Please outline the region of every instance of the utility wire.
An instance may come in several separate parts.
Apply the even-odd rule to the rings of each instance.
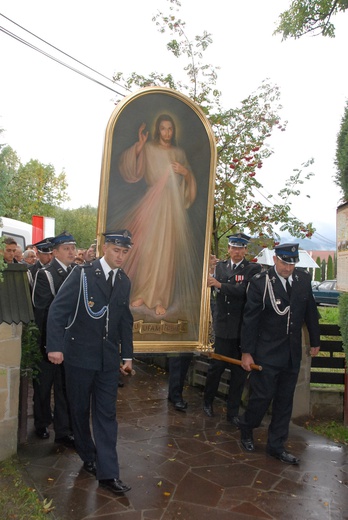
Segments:
[[[124,94],[120,93],[114,89],[108,86],[77,69],[63,62],[57,58],[40,49],[22,38],[12,33],[6,29],[0,26],[0,31],[1,31],[9,36],[33,49],[34,50],[40,53],[56,62],[90,80],[106,88],[119,95],[124,96]]]
[[[37,47],[24,39],[5,28],[0,26],[0,31],[16,40],[21,43],[40,53],[56,62],[78,74],[108,89],[115,93],[124,97],[124,94],[119,92],[116,90],[95,79],[83,72],[67,64],[50,54]],[[107,79],[112,82],[112,80],[91,68],[85,65],[78,60],[76,60],[67,54],[53,46],[49,44],[49,45],[65,55],[76,61],[96,73]],[[12,21],[5,16],[0,13],[0,15],[9,20]],[[34,35],[36,37],[46,43],[45,41],[38,37]],[[26,31],[32,34],[30,31]],[[126,88],[121,86],[120,84],[121,88]],[[19,27],[22,27],[17,24]]]
[[[321,235],[315,231],[314,234],[314,235],[318,237],[322,240],[325,241],[330,244],[335,244],[335,242],[328,238]],[[263,197],[268,202],[270,206],[274,206],[273,202],[271,202],[269,198],[262,193],[258,188],[254,187],[255,191],[257,191],[261,197]],[[275,200],[277,204],[281,204],[281,202],[275,199]],[[291,211],[290,213],[293,217],[297,218]]]
[[[36,38],[69,58],[104,78],[127,90],[131,90],[126,87],[124,87],[116,82],[114,82],[108,77],[89,66],[65,52],[53,45],[48,42],[35,34],[22,26],[1,13],[0,12],[0,16],[1,16],[9,21],[18,27]]]

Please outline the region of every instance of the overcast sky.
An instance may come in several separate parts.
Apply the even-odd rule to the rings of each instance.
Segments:
[[[303,195],[293,204],[293,213],[300,219],[313,222],[319,234],[331,241],[335,239],[336,208],[340,198],[340,192],[333,182],[336,141],[347,97],[348,70],[346,64],[346,51],[348,47],[348,14],[342,14],[332,19],[336,26],[336,38],[310,37],[282,42],[280,37],[272,36],[279,13],[288,7],[289,0],[228,0],[216,0],[211,4],[182,0],[181,18],[186,21],[189,38],[206,30],[212,34],[213,43],[205,59],[220,68],[218,86],[222,91],[224,108],[235,107],[267,78],[281,88],[282,119],[289,121],[287,131],[275,133],[268,142],[275,152],[258,173],[267,193],[275,194],[293,170],[312,157],[316,160],[311,170],[315,173],[315,179],[303,187]],[[71,208],[87,204],[97,206],[102,153],[106,125],[115,107],[113,92],[75,73],[0,32],[1,66],[0,98],[0,127],[5,130],[1,140],[13,148],[24,163],[33,158],[45,164],[52,163],[59,174],[63,168],[67,175]],[[146,75],[153,70],[181,75],[185,62],[173,58],[165,46],[170,36],[158,33],[152,19],[158,9],[168,11],[167,0],[129,0],[125,2],[101,0],[97,3],[89,0],[62,0],[58,2],[43,0],[0,0],[0,13],[109,78],[117,71],[122,71],[127,75],[134,71]],[[85,69],[27,34],[1,16],[0,25],[112,88],[124,92],[109,81]]]

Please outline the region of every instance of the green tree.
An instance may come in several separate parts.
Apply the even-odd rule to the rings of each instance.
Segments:
[[[321,274],[321,261],[320,257],[317,257],[316,262],[319,267],[319,269],[315,269],[315,281],[321,282],[322,279]]]
[[[18,157],[14,151],[10,147],[6,147],[4,143],[0,143],[0,228],[2,225],[1,216],[5,216],[5,209],[4,204],[6,200],[5,193],[6,188],[11,172],[15,172],[20,163]],[[0,253],[0,282],[3,278],[2,277],[1,272],[5,267],[6,265],[3,260],[3,257]],[[0,251],[3,240],[0,236]],[[0,136],[3,132],[3,129],[0,128]]]
[[[17,154],[10,146],[4,145],[0,145],[0,200],[1,216],[8,216],[5,214],[8,206],[8,186],[12,178],[16,176],[21,165],[20,160]]]
[[[340,12],[344,12],[348,7],[348,0],[293,0],[290,5],[289,9],[280,14],[279,22],[274,34],[281,34],[283,41],[290,37],[297,39],[306,34],[311,33],[315,35],[320,34],[331,37],[335,37],[335,28],[331,21],[332,16]]]
[[[334,279],[334,267],[333,260],[331,255],[329,255],[327,265],[327,279],[330,280]]]
[[[94,241],[96,237],[97,215],[97,208],[96,208],[89,205],[75,209],[70,209],[54,208],[55,225],[56,235],[66,230],[70,232],[74,237],[77,243],[77,247],[82,248],[88,248]]]
[[[51,164],[45,165],[37,160],[32,159],[23,166],[18,159],[17,154],[8,146],[1,150],[0,159],[0,168],[1,182],[5,181],[2,186],[1,195],[1,203],[3,211],[3,216],[20,220],[31,224],[32,215],[39,215],[52,216],[54,206],[58,206],[69,199],[67,193],[67,183],[64,171],[57,175],[54,168]]]
[[[326,261],[324,258],[321,263],[321,277],[322,281],[326,280],[327,279],[326,274]]]
[[[291,197],[299,194],[298,186],[312,175],[304,173],[304,169],[311,165],[311,160],[295,171],[278,195],[278,201],[271,195],[264,200],[258,192],[262,186],[257,174],[267,158],[271,156],[273,152],[267,142],[273,131],[286,131],[286,122],[281,122],[279,112],[281,108],[279,88],[265,80],[257,91],[245,98],[237,108],[222,108],[221,93],[217,87],[217,71],[215,67],[202,61],[204,53],[212,42],[211,35],[205,31],[191,40],[187,35],[185,22],[177,16],[181,4],[176,0],[170,0],[169,16],[159,12],[153,19],[160,33],[170,32],[171,39],[167,44],[167,48],[177,58],[183,58],[187,61],[183,69],[189,81],[175,81],[172,75],[153,72],[146,77],[134,72],[126,79],[120,71],[113,78],[118,83],[122,82],[126,88],[153,86],[165,86],[183,92],[200,106],[210,121],[216,137],[218,157],[213,226],[213,252],[219,256],[219,249],[225,250],[226,236],[237,230],[245,230],[259,237],[261,245],[273,244],[276,227],[280,227],[280,231],[288,230],[292,235],[300,237],[311,236],[313,229],[311,223],[305,224],[291,215]]]
[[[341,122],[341,126],[337,138],[336,153],[335,164],[337,171],[335,178],[335,183],[341,188],[343,195],[344,200],[347,201],[348,199],[348,100],[346,104],[343,117]]]

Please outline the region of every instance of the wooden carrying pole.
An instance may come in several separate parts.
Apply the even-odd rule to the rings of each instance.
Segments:
[[[213,358],[219,360],[229,363],[239,365],[241,366],[242,364],[241,360],[240,360],[211,352],[202,352],[202,355],[208,356],[209,358]],[[261,365],[251,364],[251,369],[260,371],[262,370],[262,366]]]

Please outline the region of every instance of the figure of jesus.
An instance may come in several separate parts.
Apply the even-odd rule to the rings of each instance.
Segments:
[[[140,125],[138,132],[138,141],[120,155],[119,171],[126,182],[135,183],[144,178],[147,188],[145,194],[137,205],[129,212],[125,223],[132,233],[135,245],[124,266],[125,270],[132,282],[131,306],[135,308],[144,305],[160,316],[164,315],[174,300],[180,305],[188,304],[191,302],[181,300],[193,299],[195,281],[194,266],[195,253],[186,210],[195,202],[197,190],[196,181],[183,149],[176,145],[176,129],[174,121],[170,115],[162,114],[157,118],[153,137],[150,141],[145,122]]]

